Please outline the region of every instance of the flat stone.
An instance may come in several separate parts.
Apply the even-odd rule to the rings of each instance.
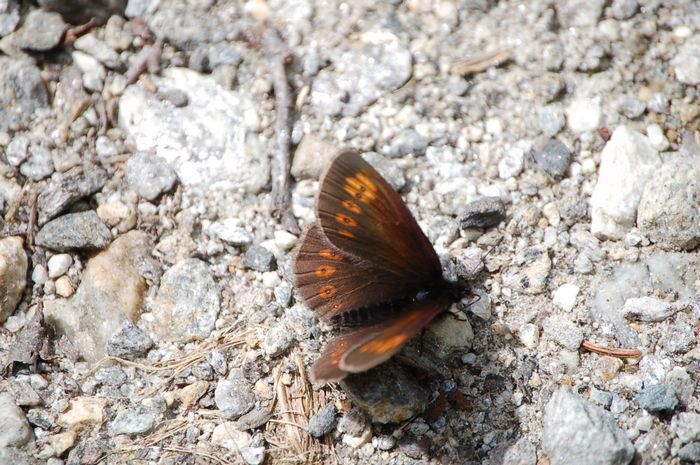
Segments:
[[[122,325],[120,329],[111,336],[106,345],[106,353],[111,356],[133,360],[145,354],[154,344],[153,340],[143,331],[131,321],[127,320]]]
[[[623,430],[619,428],[612,417],[602,409],[589,403],[566,388],[560,388],[554,394],[545,408],[542,441],[543,448],[549,457],[552,465],[568,465],[572,464],[583,465],[628,465],[634,457],[635,449]]]
[[[637,404],[642,408],[651,413],[664,413],[673,412],[678,405],[678,399],[674,388],[663,384],[654,384],[644,387],[640,393],[635,398]]]
[[[5,322],[9,316],[13,314],[22,298],[26,285],[26,278],[28,266],[28,262],[26,253],[23,247],[23,240],[19,237],[7,237],[0,240],[0,324]]]
[[[138,408],[122,410],[118,412],[114,420],[109,424],[108,429],[109,433],[113,436],[120,435],[125,435],[133,437],[145,434],[151,431],[156,425],[156,418],[154,414],[146,410]]]
[[[484,229],[496,226],[505,219],[505,206],[499,197],[482,197],[467,204],[460,216],[460,227],[464,229],[469,228],[479,228]]]
[[[274,255],[267,248],[260,246],[251,246],[246,252],[244,258],[244,263],[247,267],[260,272],[264,272],[276,269],[276,263]]]
[[[615,131],[603,150],[598,180],[591,198],[592,213],[591,218],[591,231],[598,239],[621,239],[627,231],[635,225],[637,210],[646,183],[655,177],[658,170],[662,163],[657,151],[653,148],[647,137],[624,126],[620,126]]]
[[[48,12],[40,9],[31,10],[25,18],[22,27],[16,32],[18,45],[22,48],[37,51],[47,51],[52,49],[59,44],[67,27],[60,14]]]
[[[46,188],[42,190],[37,199],[38,222],[41,226],[64,211],[74,203],[99,191],[106,184],[108,176],[105,170],[96,166],[90,166],[85,169],[81,167],[76,167],[62,174],[52,177]]]
[[[255,396],[251,388],[245,381],[239,380],[220,380],[215,390],[215,400],[217,408],[219,409],[223,418],[236,420],[255,406]]]
[[[171,190],[175,184],[177,179],[174,171],[166,161],[159,157],[145,152],[140,152],[130,157],[125,166],[125,177],[128,185],[137,192],[139,196],[147,200],[152,201],[156,199],[162,194]]]
[[[146,289],[146,282],[139,272],[142,263],[148,260],[153,247],[145,232],[132,231],[118,238],[104,251],[98,254],[88,261],[80,284],[73,298],[44,301],[46,321],[56,327],[59,333],[65,334],[85,360],[92,363],[104,358],[106,344],[121,327],[125,320],[137,320],[143,307],[143,300]]]
[[[64,252],[75,250],[97,250],[105,248],[112,240],[111,232],[93,209],[85,212],[66,214],[47,223],[39,230],[36,236],[36,244],[49,249]]]
[[[335,427],[337,420],[337,410],[334,404],[330,403],[327,404],[312,416],[309,420],[309,424],[308,429],[310,434],[315,437],[319,438],[332,431]]]
[[[674,305],[655,298],[647,297],[640,298],[630,298],[626,300],[621,312],[622,316],[630,320],[649,322],[658,322],[663,321],[674,314],[679,308]]]
[[[155,320],[154,331],[164,340],[181,341],[199,340],[207,337],[215,327],[215,323],[221,307],[221,288],[215,281],[210,267],[204,262],[198,259],[186,259],[179,262],[164,273],[161,279],[161,283],[153,305],[153,313]]]

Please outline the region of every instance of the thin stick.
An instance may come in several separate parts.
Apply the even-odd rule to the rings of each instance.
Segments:
[[[37,221],[37,206],[38,192],[33,192],[30,198],[30,211],[29,220],[27,228],[27,241],[30,248],[33,251],[35,247],[34,243],[36,223]]]
[[[609,348],[597,345],[585,340],[581,343],[581,347],[591,352],[621,358],[641,358],[643,354],[640,350],[636,349]]]
[[[290,119],[290,114],[292,106],[292,98],[287,78],[286,65],[292,57],[290,52],[274,28],[266,28],[263,39],[264,47],[270,55],[270,71],[275,95],[276,113],[275,129],[276,135],[276,147],[273,155],[271,171],[272,183],[272,206],[273,214],[288,231],[296,234],[300,234],[300,229],[291,211],[289,190],[290,178],[290,146],[291,142]]]
[[[512,56],[511,52],[507,50],[496,50],[498,51],[484,53],[462,60],[455,62],[452,67],[452,72],[459,75],[464,76],[482,72],[490,68],[499,66],[511,60]]]

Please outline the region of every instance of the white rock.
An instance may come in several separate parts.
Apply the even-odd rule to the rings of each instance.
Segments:
[[[622,316],[630,320],[649,322],[660,322],[672,315],[677,311],[677,307],[670,303],[647,296],[639,298],[630,298],[626,300],[621,311]]]
[[[263,272],[262,275],[263,286],[269,289],[271,289],[275,287],[281,283],[281,279],[276,271],[270,271],[266,272]]]
[[[519,332],[519,338],[522,344],[526,347],[530,349],[536,348],[539,342],[540,331],[538,326],[532,323],[528,323],[521,326]]]
[[[580,98],[573,101],[566,111],[568,125],[572,131],[579,133],[596,130],[599,126],[601,121],[602,114],[599,96],[594,98]]]
[[[603,150],[598,180],[591,199],[592,212],[591,231],[598,239],[619,239],[634,226],[638,207],[646,182],[662,164],[660,157],[647,137],[625,126],[620,126],[615,131]]]
[[[61,276],[67,272],[73,262],[71,254],[56,254],[51,257],[48,261],[48,275],[50,279],[55,279]]]
[[[2,420],[2,427],[0,427],[0,449],[8,446],[21,447],[31,440],[32,436],[32,431],[24,413],[15,403],[11,395],[4,393],[0,395],[0,413]]]
[[[72,283],[70,279],[66,276],[62,276],[56,280],[55,287],[55,291],[59,296],[64,297],[70,297],[74,292],[74,288]]]
[[[278,230],[274,232],[274,236],[275,242],[278,247],[283,250],[289,250],[294,247],[298,239],[296,236],[284,230]]]
[[[566,311],[571,311],[575,304],[577,296],[579,292],[579,287],[574,284],[564,284],[557,289],[554,293],[553,298],[553,303],[561,308]]]
[[[669,146],[669,142],[664,134],[662,129],[659,125],[655,124],[650,124],[646,129],[649,140],[654,148],[659,151],[665,151]]]
[[[502,179],[508,179],[517,176],[523,170],[524,164],[524,152],[521,148],[515,147],[507,151],[498,164],[499,176]]]

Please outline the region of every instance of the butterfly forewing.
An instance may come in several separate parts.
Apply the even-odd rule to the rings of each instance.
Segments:
[[[378,267],[368,260],[360,259],[337,249],[326,239],[318,225],[313,225],[304,233],[294,264],[295,284],[306,304],[324,320],[344,312],[389,301],[405,294],[411,290],[410,283],[402,282],[394,273],[387,273],[385,269]]]
[[[317,214],[324,234],[330,243],[340,250],[370,261],[377,266],[399,276],[400,280],[414,285],[440,278],[441,270],[439,260],[431,244],[400,197],[382,176],[355,151],[349,150],[340,153],[331,163],[322,179],[317,205]]]

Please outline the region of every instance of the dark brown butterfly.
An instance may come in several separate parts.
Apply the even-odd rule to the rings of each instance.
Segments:
[[[330,342],[314,366],[312,374],[316,382],[338,381],[348,374],[365,371],[389,359],[413,336],[438,315],[447,309],[458,296],[454,286],[444,280],[439,259],[431,244],[400,197],[383,177],[355,151],[347,150],[339,153],[329,165],[321,179],[317,205],[318,222],[306,230],[295,258],[294,270],[297,289],[306,303],[323,320],[343,328],[343,332]]]

